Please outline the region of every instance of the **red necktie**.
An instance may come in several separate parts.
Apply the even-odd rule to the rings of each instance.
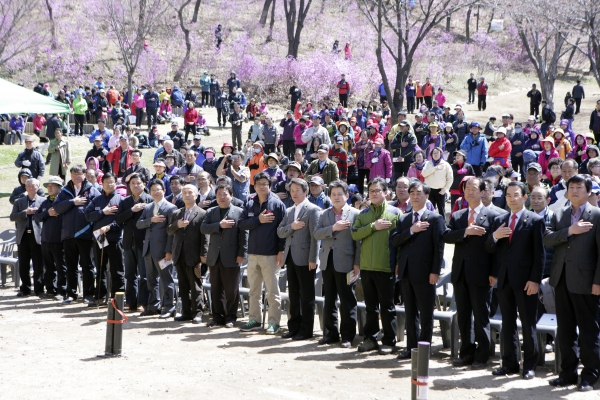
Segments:
[[[468,221],[468,225],[470,225],[475,222],[475,212],[476,212],[473,208],[470,212],[469,218]]]
[[[513,236],[516,223],[517,217],[516,213],[515,215],[514,213],[511,218],[510,228],[512,232],[511,233],[509,237],[509,243],[512,239],[512,235]]]

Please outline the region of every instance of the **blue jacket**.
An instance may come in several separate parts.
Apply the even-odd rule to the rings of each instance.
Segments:
[[[89,142],[93,144],[94,142],[95,137],[99,135],[104,135],[106,132],[106,137],[103,137],[102,142],[102,146],[103,146],[105,150],[109,151],[109,148],[108,143],[112,134],[111,130],[105,129],[102,133],[99,129],[95,129],[91,134],[89,138]]]
[[[86,220],[85,209],[87,206],[95,197],[100,196],[100,193],[92,184],[85,180],[79,193],[79,196],[87,198],[88,202],[84,205],[76,206],[72,200],[76,197],[73,183],[70,180],[64,188],[60,192],[55,200],[53,206],[56,212],[62,216],[63,220],[61,235],[61,241],[74,238],[92,240],[92,224]]]
[[[185,97],[183,93],[177,85],[175,85],[172,90],[170,98],[171,100],[171,104],[174,106],[183,106]]]
[[[157,92],[153,91],[151,92],[149,91],[144,94],[145,104],[146,102],[146,108],[157,108],[157,110],[160,106],[160,103],[159,96]],[[150,100],[152,98],[156,99],[154,101]]]
[[[38,223],[42,224],[42,231],[41,238],[42,242],[53,243],[61,243],[62,217],[60,214],[55,217],[51,217],[47,211],[52,207],[54,202],[47,198],[40,206],[33,218]]]
[[[485,164],[487,159],[488,153],[485,136],[480,133],[475,139],[472,134],[470,134],[465,136],[460,146],[461,149],[466,151],[467,155],[466,162],[474,166],[481,166]]]
[[[112,215],[105,215],[102,210],[108,205],[118,206],[124,198],[115,192],[114,192],[108,196],[102,194],[94,198],[86,207],[85,214],[87,221],[93,223],[93,231],[97,230],[109,224],[110,229],[106,234],[106,239],[110,242],[117,242],[121,240],[122,228],[115,220],[116,218],[116,213]]]
[[[382,97],[386,97],[385,87],[383,83],[381,83],[378,88],[379,95]]]
[[[239,222],[239,228],[245,230],[249,230],[248,247],[248,255],[275,255],[285,250],[285,239],[278,238],[277,229],[279,225],[284,218],[286,212],[286,208],[282,201],[273,193],[269,192],[267,200],[261,204],[258,199],[258,195],[254,194],[250,195],[246,204],[241,218]],[[259,214],[266,210],[271,210],[275,216],[274,222],[262,224],[259,219]]]
[[[163,176],[162,180],[164,184],[165,188],[164,197],[168,196],[173,193],[172,192],[170,188],[170,178],[171,176],[166,173]],[[154,174],[150,179],[147,184],[147,188],[149,192],[150,189],[150,184],[156,179],[156,174]]]

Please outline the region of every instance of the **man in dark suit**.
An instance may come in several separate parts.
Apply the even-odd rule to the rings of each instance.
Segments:
[[[505,343],[502,356],[502,367],[492,372],[497,376],[519,373],[519,365],[517,357],[517,343],[518,339],[517,322],[517,309],[522,324],[524,357],[522,375],[524,379],[534,379],[538,356],[536,329],[538,298],[537,293],[542,276],[545,257],[543,238],[545,227],[543,218],[533,212],[526,210],[524,205],[527,198],[525,184],[514,181],[508,184],[506,191],[506,199],[511,212],[496,217],[492,228],[493,234],[486,240],[486,250],[494,254],[495,261],[493,273],[493,283],[497,283],[497,291],[502,318],[502,335]]]
[[[182,307],[181,316],[176,316],[175,321],[191,321],[196,324],[201,323],[204,304],[204,300],[201,273],[201,265],[206,263],[206,256],[208,248],[208,237],[201,232],[201,228],[206,212],[195,204],[199,192],[196,186],[188,184],[184,186],[181,194],[185,207],[175,211],[170,218],[167,232],[172,242],[171,250],[173,263],[177,270]]]
[[[247,250],[248,232],[240,228],[238,224],[244,210],[232,204],[233,196],[233,188],[229,185],[219,185],[216,189],[218,207],[210,208],[205,217],[201,227],[201,232],[209,237],[209,245],[207,259],[210,275],[212,310],[213,319],[208,323],[208,327],[223,325],[228,328],[232,328],[237,318],[237,311],[239,303],[240,266],[247,257]]]
[[[136,173],[129,175],[128,188],[131,195],[125,198],[119,205],[115,221],[123,227],[123,236],[122,243],[124,251],[126,285],[125,294],[125,298],[126,308],[130,311],[143,311],[147,308],[148,302],[148,291],[146,279],[146,271],[144,259],[142,251],[145,234],[145,230],[136,228],[136,222],[141,216],[146,205],[153,202],[152,196],[144,192],[145,184],[143,175]]]
[[[172,214],[178,209],[164,199],[165,186],[162,180],[156,179],[150,183],[150,190],[153,202],[145,206],[141,216],[136,223],[137,229],[146,229],[142,253],[144,257],[147,276],[147,284],[149,293],[148,308],[139,315],[143,316],[160,314],[160,318],[167,318],[174,315],[175,311],[174,297],[175,293],[175,287],[173,277],[173,264],[166,265],[163,269],[158,263],[163,260],[170,261],[172,256],[171,251],[172,240],[167,233],[168,224]]]
[[[131,153],[131,164],[126,170],[124,174],[124,183],[128,184],[131,179],[133,174],[136,173],[140,175],[145,185],[149,182],[150,178],[150,172],[148,168],[144,167],[141,163],[142,152],[138,149],[134,149]]]
[[[577,383],[577,369],[580,360],[583,365],[581,380],[577,388],[581,391],[591,391],[599,376],[600,364],[600,331],[598,321],[598,313],[600,289],[600,210],[587,202],[592,188],[592,180],[582,175],[576,175],[568,180],[566,197],[570,200],[571,205],[558,210],[553,216],[544,239],[545,246],[554,246],[550,283],[555,289],[556,314],[558,325],[558,343],[562,357],[560,377],[549,382],[553,386],[567,386]]]
[[[286,260],[288,285],[290,302],[290,318],[288,322],[289,333],[283,334],[281,338],[292,338],[292,340],[303,340],[311,338],[313,334],[315,307],[315,291],[314,282],[317,265],[319,245],[317,240],[314,236],[320,214],[320,208],[309,202],[307,197],[309,188],[307,182],[298,177],[290,181],[290,193],[295,205],[287,209],[285,216],[277,230],[278,237],[286,240],[283,260]]]
[[[471,177],[465,184],[464,196],[468,203],[469,207],[454,213],[444,234],[444,241],[449,244],[454,244],[454,253],[451,278],[454,289],[461,340],[460,358],[453,360],[453,365],[459,367],[470,365],[473,370],[485,369],[489,358],[490,339],[489,310],[491,295],[491,283],[493,279],[493,256],[485,250],[485,244],[491,233],[491,228],[494,220],[499,214],[493,210],[485,207],[481,201],[482,194],[487,188],[482,178]]]
[[[351,234],[351,227],[360,211],[347,204],[348,194],[348,187],[346,183],[338,180],[330,183],[329,190],[332,207],[322,212],[317,225],[314,235],[317,240],[322,240],[322,245],[320,253],[320,266],[323,276],[323,292],[325,298],[324,311],[324,326],[327,332],[319,341],[319,345],[339,342],[341,333],[341,347],[350,348],[356,334],[357,318],[357,301],[355,293],[356,282],[348,284],[347,279],[347,274],[353,271],[355,278],[360,274],[360,243],[353,240]],[[340,300],[341,320],[341,328],[338,329],[338,315],[336,303],[338,296]]]
[[[10,220],[16,222],[16,243],[18,247],[19,257],[19,272],[21,279],[21,285],[17,297],[25,297],[30,295],[31,291],[30,264],[33,264],[34,276],[34,291],[37,296],[44,297],[44,285],[43,276],[44,268],[41,247],[41,240],[42,224],[35,221],[33,217],[46,198],[37,194],[40,184],[39,180],[32,178],[28,178],[25,184],[26,196],[17,199],[13,205],[12,211],[10,215]]]
[[[411,349],[416,348],[418,341],[431,342],[433,330],[433,313],[435,302],[435,286],[438,281],[443,261],[444,245],[443,236],[445,229],[444,217],[434,212],[427,210],[426,205],[429,186],[419,181],[412,181],[409,186],[409,195],[413,211],[400,217],[395,230],[391,236],[393,246],[399,248],[397,270],[397,274],[401,281],[401,286],[406,312],[407,350],[398,356],[398,359],[411,359]],[[421,326],[419,330],[419,321]]]

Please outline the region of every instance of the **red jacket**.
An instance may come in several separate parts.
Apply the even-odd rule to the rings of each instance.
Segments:
[[[346,80],[343,84],[342,81],[339,81],[337,86],[339,90],[339,94],[343,95],[344,94],[348,94],[350,90],[350,85]]]
[[[198,118],[198,113],[196,109],[195,108],[193,109],[187,109],[184,114],[184,119],[185,125],[188,125],[188,123],[192,122],[195,124]]]
[[[487,95],[488,87],[487,83],[483,82],[480,82],[477,87],[478,96],[479,95]]]
[[[130,146],[128,147],[127,152],[126,158],[125,169],[120,169],[120,162],[122,151],[121,146],[117,146],[113,151],[109,152],[106,156],[106,160],[112,164],[112,171],[119,177],[123,177],[126,169],[131,165],[131,153],[134,149]]]
[[[512,148],[511,142],[508,138],[504,137],[503,139],[496,139],[490,146],[488,153],[490,157],[498,158],[502,158],[504,161],[503,165],[508,161]],[[503,145],[502,149],[498,148]]]

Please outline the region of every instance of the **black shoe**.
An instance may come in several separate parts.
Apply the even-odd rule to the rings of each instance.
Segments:
[[[297,332],[292,332],[290,331],[286,333],[281,336],[283,339],[287,339],[292,338],[297,335]]]
[[[94,302],[94,298],[91,296],[85,296],[83,300],[84,304],[89,304],[90,302]]]
[[[564,387],[574,385],[578,384],[577,383],[577,377],[576,377],[572,379],[567,379],[559,377],[559,378],[554,379],[549,381],[549,385],[556,387]]]
[[[90,302],[88,302],[87,306],[88,308],[104,306],[107,305],[107,300],[104,298],[97,300],[93,300]]]
[[[487,362],[482,362],[474,361],[472,365],[471,366],[471,370],[482,370],[487,368]]]
[[[28,297],[29,295],[30,294],[26,293],[19,291],[16,296],[19,297]]]
[[[523,379],[527,380],[531,380],[531,379],[535,378],[535,371],[533,370],[524,370],[522,375]]]
[[[202,313],[197,313],[193,319],[192,318],[192,323],[196,324],[200,324],[202,321]]]
[[[298,334],[294,336],[293,335],[292,340],[297,341],[306,340],[312,338],[312,334],[311,336],[307,336],[300,334]]]
[[[207,327],[209,327],[210,328],[219,326],[220,324],[213,320],[211,320],[211,321],[207,323]]]
[[[592,391],[594,386],[587,381],[582,379],[577,388],[580,391]]]
[[[472,355],[468,355],[462,358],[457,358],[452,361],[453,366],[456,367],[462,367],[467,366],[473,364],[474,360],[474,358]]]
[[[175,321],[180,322],[188,321],[192,320],[192,318],[188,316],[182,315],[181,315],[174,318]]]
[[[406,352],[399,354],[397,357],[398,360],[404,360],[411,359],[411,351],[406,351]]]
[[[502,376],[506,375],[517,374],[519,373],[519,369],[510,369],[507,367],[502,367],[498,369],[493,371],[492,374],[492,375],[497,376]]]
[[[325,336],[319,340],[318,343],[320,345],[330,344],[339,342],[339,338],[333,338],[326,336]]]
[[[176,316],[175,315],[176,310],[174,309],[170,310],[167,310],[160,315],[159,318],[162,319],[166,319],[172,317]]]
[[[139,316],[149,316],[161,314],[159,310],[152,310],[148,309],[142,312],[141,312]]]

